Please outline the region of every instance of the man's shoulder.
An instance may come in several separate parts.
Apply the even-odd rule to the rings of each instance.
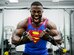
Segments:
[[[23,19],[25,20],[20,21],[17,25],[18,28],[25,27],[27,26],[28,22],[28,18]]]
[[[20,24],[24,23],[25,24],[28,20],[28,18],[26,18],[19,22]]]
[[[56,29],[56,24],[51,20],[45,17],[41,18],[44,20],[42,21],[48,20],[46,22],[46,26],[51,29],[53,28]]]

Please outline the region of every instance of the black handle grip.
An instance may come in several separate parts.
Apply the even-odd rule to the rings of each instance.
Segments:
[[[44,30],[47,32],[51,31],[47,28]]]
[[[27,34],[27,32],[23,32],[23,35],[21,36],[26,36]]]

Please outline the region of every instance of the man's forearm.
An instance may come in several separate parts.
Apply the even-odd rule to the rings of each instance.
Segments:
[[[54,36],[55,38],[52,37],[52,36],[50,36],[49,34],[45,34],[41,39],[44,39],[44,40],[48,41],[54,45],[60,44],[61,45],[62,42],[62,39],[60,38],[59,37],[57,38]],[[56,39],[55,38],[56,38]]]
[[[42,37],[40,38],[44,40],[45,40],[53,44],[54,45],[56,45],[56,43],[54,39],[48,34],[46,34]]]
[[[25,44],[31,42],[27,36],[25,36],[22,38],[18,41],[17,41],[12,38],[12,44],[16,45],[20,45]]]

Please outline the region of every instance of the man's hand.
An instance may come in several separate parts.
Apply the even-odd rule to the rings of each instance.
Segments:
[[[28,31],[27,33],[27,37],[32,41],[33,40],[32,37]]]
[[[44,29],[40,35],[40,37],[43,37],[47,32],[47,27],[45,30]]]
[[[18,42],[19,44],[20,39],[21,41],[20,37],[14,36],[16,37],[12,37],[12,44],[17,45]]]
[[[24,38],[25,36],[28,37],[28,38],[31,42],[33,40],[32,37],[29,32],[24,32],[23,35]]]

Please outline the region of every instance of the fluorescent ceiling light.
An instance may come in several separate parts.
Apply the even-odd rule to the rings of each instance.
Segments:
[[[52,2],[59,2],[59,0],[52,0]]]
[[[9,0],[9,2],[14,3],[18,3],[18,0]]]

